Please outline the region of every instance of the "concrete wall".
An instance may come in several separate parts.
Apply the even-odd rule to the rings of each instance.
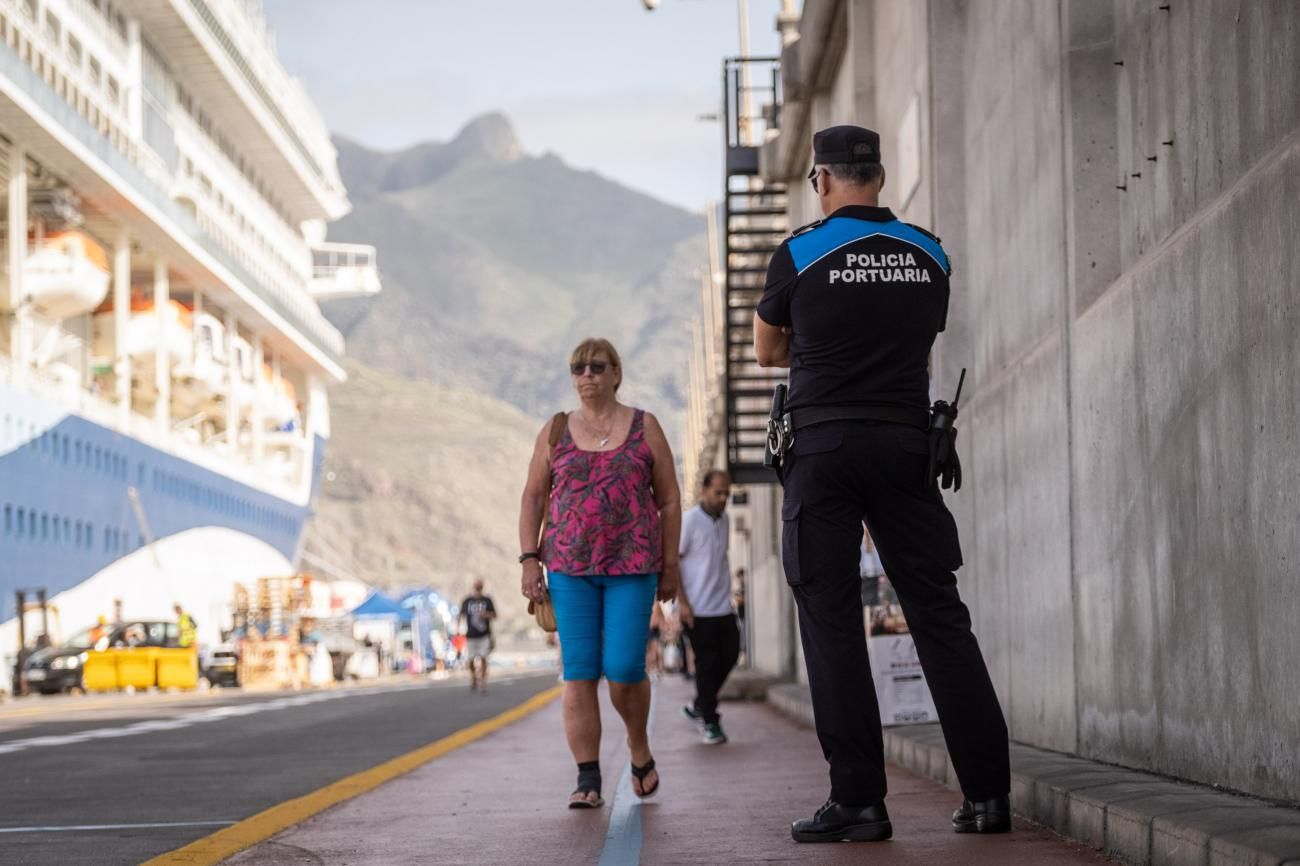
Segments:
[[[959,576],[1014,738],[1065,751],[1075,749],[1074,632],[1070,562],[1070,471],[1067,398],[1066,261],[1063,163],[1066,145],[1062,127],[1062,38],[1059,6],[1039,0],[1000,0],[991,3],[931,3],[931,25],[951,50],[929,52],[960,117],[960,124],[938,129],[933,145],[935,186],[947,195],[932,224],[953,255],[954,277],[950,320],[962,338],[939,337],[935,389],[953,389],[961,366],[969,367],[960,447],[970,486],[956,495],[967,566]],[[962,214],[950,227],[948,214]]]
[[[1281,2],[1138,3],[934,0],[930,5],[932,75],[950,90],[932,101],[936,190],[935,226],[956,256],[955,340],[942,339],[935,370],[946,380],[962,362],[974,367],[972,399],[963,410],[964,460],[970,468],[970,507],[958,508],[968,563],[961,576],[1016,739],[1283,799],[1300,799],[1300,766],[1292,746],[1299,726],[1300,671],[1285,661],[1300,655],[1294,570],[1299,493],[1280,479],[1300,477],[1296,448],[1300,267],[1295,241],[1300,212],[1300,11]]]
[[[921,183],[902,216],[937,231],[954,258],[954,294],[948,329],[935,349],[935,392],[950,392],[961,366],[970,368],[960,427],[968,487],[948,499],[961,525],[966,564],[959,576],[1015,739],[1285,800],[1300,800],[1300,649],[1297,523],[1300,516],[1300,7],[1280,0],[1180,0],[1165,10],[1146,0],[842,0],[807,0],[824,22],[839,13],[845,48],[809,89],[811,127],[854,121],[881,131],[887,167],[909,95],[923,101]],[[797,223],[815,218],[802,191],[790,208]],[[829,35],[823,45],[799,44],[802,59],[836,50]]]

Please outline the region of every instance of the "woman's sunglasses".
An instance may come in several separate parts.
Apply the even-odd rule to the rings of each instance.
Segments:
[[[571,365],[571,371],[572,375],[577,376],[583,375],[588,368],[593,375],[600,375],[604,373],[609,365],[605,362],[599,361],[584,363],[576,363]]]

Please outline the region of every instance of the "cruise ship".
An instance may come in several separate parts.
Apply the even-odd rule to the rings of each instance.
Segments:
[[[326,227],[350,209],[327,128],[302,87],[280,64],[259,4],[250,0],[0,0],[0,339],[0,656],[17,651],[16,590],[45,590],[55,639],[120,611],[131,617],[169,617],[176,602],[194,613],[202,639],[213,640],[227,618],[233,583],[294,573],[330,433],[326,385],[343,380],[343,339],[320,312],[320,299],[375,294],[381,287],[373,246],[326,242]]]

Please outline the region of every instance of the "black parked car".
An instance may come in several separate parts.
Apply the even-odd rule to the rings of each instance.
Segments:
[[[83,667],[89,652],[114,647],[150,646],[165,647],[178,647],[178,625],[174,622],[148,621],[129,621],[115,626],[95,626],[78,633],[60,646],[43,648],[32,653],[23,663],[21,673],[28,690],[46,694],[53,694],[81,690]]]

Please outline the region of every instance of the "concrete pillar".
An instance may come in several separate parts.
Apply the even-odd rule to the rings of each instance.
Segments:
[[[118,407],[120,424],[125,428],[130,422],[132,363],[126,351],[126,332],[130,318],[131,282],[130,237],[126,229],[120,229],[115,240],[113,266],[113,304],[115,396]]]
[[[143,140],[144,131],[143,72],[143,46],[141,38],[139,21],[132,19],[127,21],[128,79],[125,83],[127,112],[130,134],[135,141]]]
[[[280,358],[278,353],[273,355],[271,360],[272,374],[272,385],[278,394],[281,387],[282,379],[282,371]],[[298,395],[300,401],[306,399],[306,395]],[[302,418],[298,418],[300,424],[295,429],[301,427]]]
[[[236,385],[240,380],[240,373],[233,340],[238,334],[238,324],[234,314],[227,313],[225,319],[227,376],[225,402],[227,440],[231,446],[232,454],[236,452],[238,447],[239,411],[237,400]]]
[[[256,395],[251,414],[252,434],[252,456],[254,464],[260,466],[264,458],[264,429],[265,423],[263,409],[265,400],[277,394],[278,390],[267,393],[268,388],[274,389],[278,388],[278,383],[263,383],[261,374],[264,362],[265,350],[261,336],[257,335],[253,341],[254,380],[257,386]]]
[[[23,265],[27,256],[27,191],[26,152],[20,144],[13,144],[9,151],[10,174],[7,191],[8,248],[7,252],[8,296],[5,306],[12,314],[8,325],[9,329],[8,339],[10,351],[16,374],[21,377],[26,364],[27,357],[24,320],[26,314],[21,304],[24,296],[23,275]]]
[[[167,339],[167,328],[171,318],[169,277],[166,261],[157,259],[154,268],[154,302],[158,326],[158,344],[155,367],[155,381],[157,396],[155,407],[155,421],[159,436],[165,438],[170,432],[170,407],[171,361]]]

